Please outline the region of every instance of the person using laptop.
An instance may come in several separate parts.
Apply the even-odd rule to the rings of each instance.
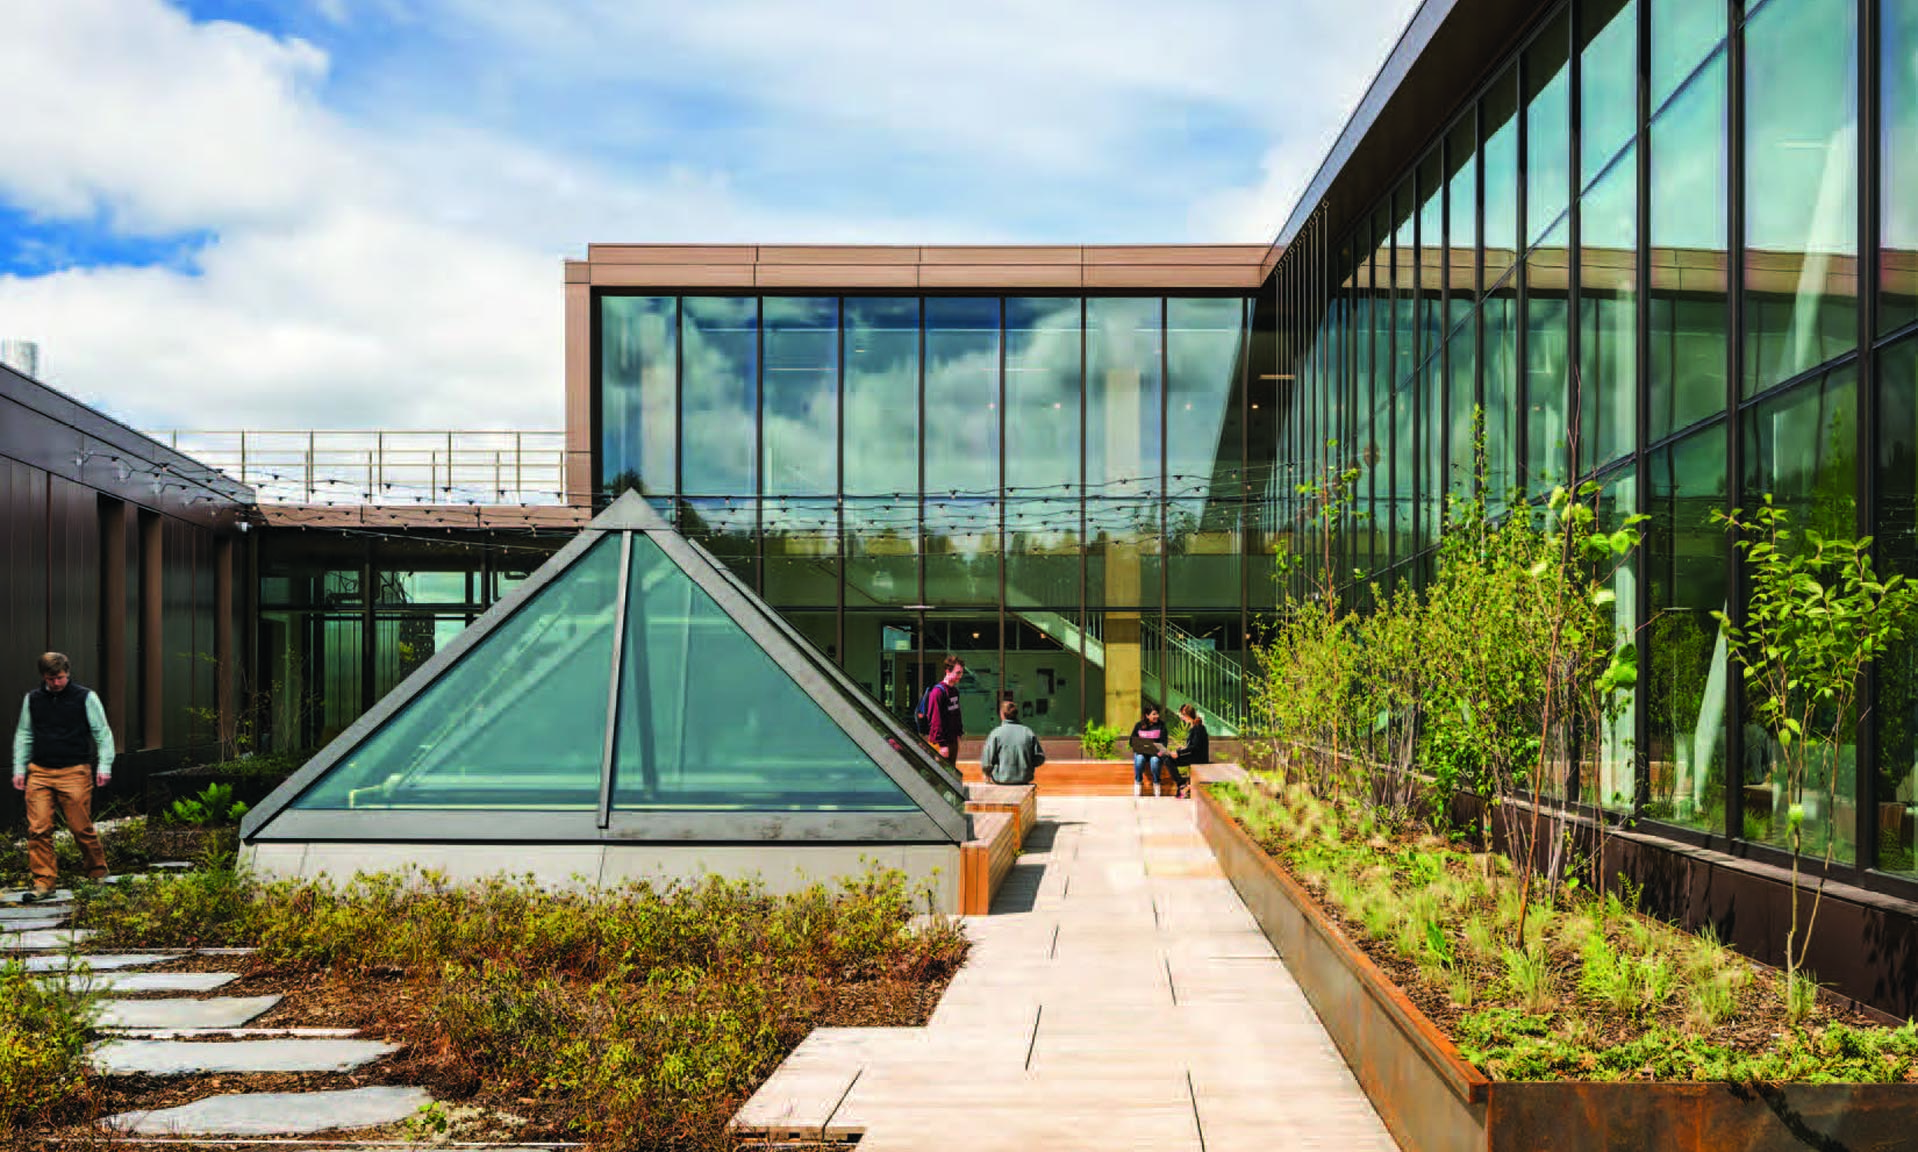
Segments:
[[[1166,753],[1165,742],[1167,734],[1158,706],[1148,704],[1142,720],[1135,724],[1130,736],[1130,745],[1134,761],[1134,796],[1141,796],[1143,783],[1149,774],[1153,796],[1159,796],[1159,771]]]

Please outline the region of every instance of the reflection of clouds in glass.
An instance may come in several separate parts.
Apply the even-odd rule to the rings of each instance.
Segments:
[[[926,415],[925,486],[927,494],[948,491],[981,493],[996,490],[999,476],[999,304],[998,300],[928,299],[926,307]]]
[[[675,300],[669,297],[608,297],[601,300],[602,386],[602,486],[617,486],[640,479],[646,492],[669,492],[674,482]]]
[[[1886,245],[1910,251],[1918,248],[1918,6],[1907,3],[1884,5],[1881,32],[1884,44],[1883,161],[1882,227]]]
[[[1087,301],[1087,408],[1086,479],[1090,493],[1107,496],[1151,493],[1159,488],[1159,443],[1164,431],[1159,418],[1161,315],[1160,298],[1095,298]]]
[[[827,298],[767,298],[765,305],[764,421],[766,489],[769,493],[822,494],[837,491],[838,350],[839,324],[837,299]]]
[[[916,299],[848,299],[845,304],[845,380],[844,385],[845,491],[850,494],[881,494],[899,491],[916,492],[918,485],[918,379],[919,319]]]
[[[1763,7],[1749,19],[1746,34],[1747,186],[1762,193],[1747,197],[1746,238],[1748,248],[1764,251],[1851,254],[1857,251],[1855,210],[1856,54],[1855,7],[1846,0],[1789,0]]]
[[[1006,303],[1006,481],[1009,489],[1074,488],[1079,482],[1079,461],[1081,365],[1080,299],[1011,299]]]
[[[752,493],[757,490],[755,477],[758,337],[756,331],[758,302],[752,298],[688,298],[683,301],[681,369],[684,460],[681,466],[688,493]]]
[[[1652,194],[1650,208],[1651,242],[1654,247],[1722,251],[1727,247],[1725,215],[1727,173],[1726,58],[1721,54],[1654,121],[1651,130]]]
[[[1235,431],[1228,443],[1223,443],[1238,379],[1244,306],[1238,298],[1215,299],[1175,299],[1168,302],[1167,347],[1167,493],[1173,495],[1207,491],[1214,477],[1239,468],[1240,445]]]

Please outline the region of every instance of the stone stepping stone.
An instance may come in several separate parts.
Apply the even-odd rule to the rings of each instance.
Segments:
[[[20,933],[58,929],[64,925],[67,919],[66,915],[48,916],[43,913],[39,919],[17,919],[0,922],[0,929],[8,933]]]
[[[24,905],[29,908],[45,908],[51,905],[70,903],[75,896],[71,889],[61,888],[55,890],[54,900],[34,905]],[[31,889],[0,889],[0,904],[8,904],[19,905],[23,903],[23,898]]]
[[[63,929],[39,930],[0,933],[0,951],[13,952],[42,952],[75,946],[95,934],[88,930]]]
[[[254,1027],[177,1029],[158,1028],[154,1029],[128,1028],[111,1029],[119,1038],[147,1040],[255,1039],[266,1038],[291,1039],[345,1039],[360,1036],[359,1029],[345,1028],[290,1026],[281,1028]]]
[[[178,959],[176,955],[146,954],[82,954],[71,956],[60,954],[27,957],[21,962],[28,972],[52,972],[77,971],[82,967],[93,972],[103,972],[118,969],[141,967]]]
[[[253,954],[258,950],[253,947],[208,947],[195,950],[197,954],[211,956],[244,956]]]
[[[273,1039],[226,1042],[114,1039],[96,1046],[90,1058],[94,1069],[106,1075],[144,1074],[162,1076],[212,1073],[343,1072],[362,1067],[397,1051],[399,1046],[374,1041],[347,1039]]]
[[[211,992],[239,978],[236,973],[168,972],[154,973],[126,972],[104,972],[72,975],[64,978],[97,991],[110,992]]]
[[[398,1122],[414,1115],[432,1100],[427,1090],[411,1087],[368,1087],[356,1089],[302,1093],[261,1093],[214,1096],[177,1107],[153,1111],[121,1113],[104,1119],[103,1125],[120,1132],[135,1135],[210,1135],[245,1136],[304,1135],[328,1130],[362,1128]]]
[[[45,920],[63,921],[69,914],[69,909],[58,904],[43,903],[34,905],[0,906],[0,930],[15,931],[24,930],[20,925]]]
[[[244,1025],[277,1005],[283,997],[277,994],[255,997],[223,997],[202,999],[112,1000],[106,1001],[94,1025],[99,1028],[118,1029],[159,1029],[188,1030],[236,1028]]]

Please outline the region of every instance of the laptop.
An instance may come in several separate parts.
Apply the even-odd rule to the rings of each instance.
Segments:
[[[1132,735],[1129,739],[1130,750],[1134,755],[1157,756],[1164,756],[1167,752],[1164,744]]]

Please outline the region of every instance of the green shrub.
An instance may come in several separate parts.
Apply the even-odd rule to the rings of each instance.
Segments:
[[[1087,759],[1095,760],[1113,758],[1121,733],[1120,729],[1114,726],[1102,725],[1089,717],[1081,734],[1081,745],[1082,755]]]
[[[85,1089],[87,1033],[96,1007],[97,994],[67,981],[45,982],[28,974],[21,964],[0,961],[0,1132],[24,1131],[29,1121],[43,1121],[77,1098]]]
[[[238,824],[250,808],[247,804],[233,800],[233,789],[230,784],[216,782],[208,785],[197,797],[178,799],[173,802],[166,815],[170,823],[200,827],[210,827]]]

